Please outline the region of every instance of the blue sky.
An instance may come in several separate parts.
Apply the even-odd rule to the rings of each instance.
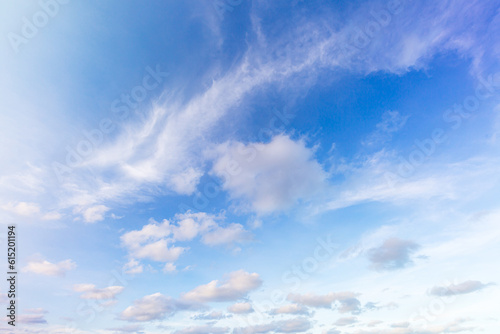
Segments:
[[[500,6],[496,1],[300,1],[198,0],[176,1],[85,1],[43,0],[1,4],[1,106],[0,217],[4,227],[18,225],[19,307],[17,333],[165,333],[186,334],[209,333],[429,334],[448,333],[498,333],[498,312],[499,194],[500,73],[499,54]],[[8,301],[5,285],[0,288],[2,304]],[[15,333],[5,320],[0,330]]]

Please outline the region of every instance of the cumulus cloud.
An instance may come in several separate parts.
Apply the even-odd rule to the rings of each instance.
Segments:
[[[236,303],[228,307],[228,311],[232,313],[238,314],[242,314],[254,312],[253,308],[251,304],[247,302],[243,302],[241,303]]]
[[[178,303],[174,300],[159,293],[148,295],[135,301],[132,306],[127,307],[121,314],[121,319],[129,321],[148,321],[162,319],[168,315],[172,315],[178,308]]]
[[[143,271],[143,267],[137,260],[133,259],[132,259],[124,265],[123,268],[124,273],[129,274],[135,274],[142,273]]]
[[[261,286],[262,281],[257,273],[249,273],[242,270],[229,273],[227,280],[220,282],[217,280],[212,281],[206,285],[202,285],[182,295],[182,299],[187,301],[202,302],[208,302],[233,301],[244,297],[251,291],[256,289]]]
[[[88,207],[82,208],[84,207],[79,207],[75,208],[74,213],[78,213],[82,215],[84,221],[88,223],[93,223],[104,220],[105,216],[105,215],[110,209],[110,208],[104,205],[96,205]]]
[[[288,208],[300,200],[307,200],[323,187],[327,175],[320,164],[313,157],[314,153],[312,149],[307,148],[303,140],[294,141],[285,135],[277,135],[268,143],[260,143],[246,144],[235,142],[227,142],[218,146],[214,151],[209,153],[213,157],[214,161],[212,172],[223,180],[223,188],[229,192],[233,198],[249,201],[252,209],[259,213],[268,213]]]
[[[485,284],[479,281],[468,280],[458,284],[453,284],[446,286],[437,286],[433,287],[430,291],[431,294],[437,296],[451,296],[455,295],[466,294],[481,290],[493,284],[491,283]]]
[[[65,276],[66,272],[76,268],[75,262],[69,259],[56,263],[52,263],[46,260],[30,261],[28,263],[22,270],[25,272],[29,272],[42,275],[51,276],[57,276],[61,277]]]
[[[228,274],[227,280],[220,282],[216,280],[204,285],[201,285],[190,291],[182,295],[177,299],[172,298],[159,293],[148,295],[135,301],[121,313],[120,318],[129,321],[147,321],[161,319],[172,315],[181,310],[204,308],[203,303],[210,302],[217,302],[234,301],[244,297],[251,291],[259,287],[262,283],[257,273],[250,273],[240,270]],[[210,315],[218,316],[214,311]]]
[[[150,219],[149,224],[143,226],[142,229],[127,232],[121,236],[122,245],[128,250],[131,259],[127,265],[127,270],[136,273],[142,271],[141,267],[136,259],[147,259],[159,262],[167,262],[165,269],[168,272],[176,269],[173,264],[187,248],[185,247],[176,246],[175,243],[180,242],[190,241],[197,237],[201,236],[201,242],[209,246],[224,245],[232,245],[250,240],[252,235],[241,225],[233,223],[223,226],[224,217],[202,213],[193,213],[189,212],[184,214],[178,214],[171,220],[164,220],[160,223]]]
[[[342,292],[338,293],[329,293],[325,295],[317,295],[309,293],[307,294],[294,294],[292,293],[288,295],[287,299],[298,304],[316,308],[332,308],[332,303],[337,302],[338,306],[337,308],[340,313],[346,313],[350,312],[357,315],[361,310],[361,305],[360,301],[356,298],[357,294],[350,292]]]
[[[29,202],[9,202],[9,203],[2,205],[1,208],[9,212],[22,216],[32,216],[36,215],[40,213],[40,208],[38,204]]]
[[[386,270],[394,270],[403,268],[413,263],[411,256],[414,252],[420,248],[420,246],[414,242],[409,240],[404,240],[396,238],[389,238],[381,246],[368,250],[368,257],[371,263],[371,268],[379,271]]]
[[[123,286],[112,286],[104,288],[96,288],[96,286],[92,284],[78,284],[73,286],[74,291],[82,293],[80,297],[83,299],[92,299],[96,300],[115,299],[116,295],[122,292],[124,288]]]

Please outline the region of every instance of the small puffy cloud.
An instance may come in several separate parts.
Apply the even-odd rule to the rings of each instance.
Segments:
[[[302,199],[306,200],[323,187],[327,175],[320,164],[313,157],[313,150],[307,148],[302,140],[295,141],[284,135],[278,135],[273,138],[271,142],[250,144],[246,145],[242,143],[228,142],[220,145],[210,153],[214,161],[212,172],[223,180],[223,188],[228,191],[233,198],[245,200],[251,204],[252,209],[259,213],[269,213],[286,209]]]
[[[420,248],[420,246],[414,242],[409,240],[404,240],[397,238],[389,238],[381,246],[368,250],[368,257],[371,263],[371,268],[378,271],[387,270],[394,270],[403,268],[413,263],[411,256],[414,252]]]
[[[199,236],[201,237],[201,242],[209,246],[224,245],[232,245],[252,239],[250,233],[244,229],[242,225],[233,223],[226,226],[222,225],[224,217],[202,213],[189,213],[176,215],[171,221],[166,219],[161,222],[157,222],[150,218],[149,224],[144,225],[141,229],[127,232],[121,236],[122,245],[127,249],[131,258],[135,261],[138,259],[146,259],[159,262],[167,262],[166,271],[172,271],[174,263],[184,252],[188,248],[184,247],[176,246],[176,242],[181,242],[190,241]],[[139,272],[139,263],[135,264],[130,270],[135,267]]]
[[[251,291],[256,289],[261,286],[262,281],[257,273],[249,273],[241,270],[230,273],[228,279],[222,282],[215,280],[207,284],[199,286],[183,295],[182,299],[187,301],[200,302],[209,302],[232,301],[237,300],[244,297]]]
[[[297,315],[301,314],[304,315],[308,315],[309,313],[308,309],[305,306],[296,304],[288,304],[272,310],[271,309],[270,314],[274,315],[279,314],[293,314]]]
[[[358,319],[355,317],[342,317],[344,318],[339,318],[334,324],[334,325],[339,326],[346,326],[351,325],[358,322]]]
[[[229,333],[230,328],[226,327],[218,327],[211,325],[205,325],[201,326],[193,326],[185,328],[184,329],[175,331],[174,334],[216,334]]]
[[[436,286],[431,289],[430,294],[437,296],[451,296],[455,295],[466,294],[481,290],[488,286],[493,285],[493,283],[485,284],[479,281],[470,280],[457,284],[453,284],[446,286]]]
[[[331,308],[333,303],[338,301],[338,311],[341,313],[345,313],[350,312],[354,314],[359,313],[361,309],[361,304],[357,298],[356,299],[357,294],[350,292],[342,292],[338,293],[330,293],[325,295],[305,294],[289,294],[287,298],[288,300],[301,305],[318,308]]]
[[[69,259],[56,263],[52,263],[46,260],[30,261],[28,263],[22,270],[25,272],[29,272],[42,275],[51,276],[56,276],[61,277],[65,276],[66,272],[75,268],[76,268],[75,262]]]
[[[176,301],[159,293],[154,293],[156,294],[148,295],[135,301],[132,306],[127,307],[121,314],[120,318],[123,320],[132,321],[148,321],[162,319],[169,315],[173,314],[178,308]]]
[[[165,273],[172,273],[177,271],[176,266],[172,263],[166,263],[162,271]]]
[[[239,314],[244,314],[254,312],[254,311],[251,304],[247,302],[243,302],[241,303],[236,303],[228,307],[228,311],[232,313]]]
[[[80,213],[83,217],[84,221],[88,223],[94,223],[103,220],[106,213],[111,209],[104,205],[96,205],[86,208],[79,208],[75,209],[75,213]]]
[[[82,293],[81,298],[84,299],[90,299],[99,300],[114,299],[117,295],[123,291],[124,287],[120,286],[112,286],[104,288],[96,288],[96,286],[92,284],[78,284],[73,287],[74,291]]]
[[[62,215],[60,213],[53,211],[47,213],[42,216],[42,220],[57,220],[61,219]]]
[[[28,217],[36,215],[40,213],[40,208],[38,204],[29,202],[10,202],[6,204],[1,206],[2,209],[9,212],[22,216],[26,216]]]
[[[124,265],[123,269],[124,273],[129,274],[135,274],[142,273],[143,271],[143,267],[137,260],[133,259],[132,259]]]
[[[132,256],[136,258],[143,259],[148,259],[159,262],[168,262],[177,260],[181,254],[185,251],[185,248],[172,246],[173,247],[169,247],[168,239],[163,239],[147,244],[143,245],[139,245],[134,249],[132,249]]]

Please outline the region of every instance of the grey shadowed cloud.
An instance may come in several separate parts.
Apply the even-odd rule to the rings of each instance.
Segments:
[[[489,283],[485,284],[479,281],[468,280],[458,284],[453,284],[446,286],[436,286],[431,289],[430,294],[437,296],[451,296],[455,295],[466,294],[478,291],[495,284],[493,283]]]
[[[403,268],[413,263],[411,256],[414,252],[420,248],[418,244],[409,240],[404,240],[397,238],[389,238],[381,246],[368,250],[368,257],[371,263],[371,268],[378,271],[389,270],[395,270]]]

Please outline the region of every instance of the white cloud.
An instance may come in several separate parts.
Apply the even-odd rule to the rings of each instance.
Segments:
[[[168,179],[173,190],[179,194],[190,195],[195,191],[200,179],[203,174],[204,173],[191,167],[184,171],[174,175]]]
[[[62,215],[59,213],[54,211],[46,213],[42,216],[42,220],[57,220],[61,219]]]
[[[143,245],[138,245],[131,249],[131,255],[136,258],[143,259],[149,259],[155,261],[161,262],[165,262],[176,261],[181,254],[185,251],[185,248],[179,247],[169,247],[167,239],[163,239]]]
[[[242,270],[229,273],[227,280],[220,282],[217,279],[207,284],[199,286],[192,290],[182,295],[182,300],[198,302],[209,302],[232,301],[237,300],[244,297],[251,291],[256,289],[261,286],[262,282],[258,274],[256,273],[248,273]]]
[[[201,235],[201,242],[209,246],[224,245],[232,245],[246,241],[251,239],[251,235],[242,225],[233,223],[223,227],[224,217],[207,214],[202,212],[198,213],[189,213],[176,215],[172,221],[164,220],[160,223],[150,219],[150,223],[142,227],[142,229],[127,232],[122,235],[121,239],[123,246],[127,248],[132,261],[139,259],[147,259],[160,262],[165,262],[172,263],[166,265],[170,270],[181,254],[187,250],[187,247],[176,246],[176,242],[181,242],[190,241]],[[140,268],[138,263],[133,262],[129,265],[135,264],[134,268]]]
[[[144,297],[138,300],[134,301],[133,305],[128,307],[121,313],[121,317],[123,320],[134,321],[148,321],[160,319],[172,314],[177,310],[177,306],[174,300],[159,293],[155,293]]]
[[[268,143],[256,143],[247,145],[235,142],[227,142],[216,147],[214,151],[208,153],[214,160],[212,172],[223,180],[223,188],[229,192],[233,198],[250,201],[252,209],[260,213],[269,213],[274,211],[287,209],[300,200],[306,200],[318,192],[323,186],[327,176],[322,167],[313,157],[313,150],[307,148],[303,140],[293,141],[288,136],[277,135]]]
[[[30,261],[28,263],[22,270],[25,272],[29,272],[49,276],[57,276],[61,277],[65,275],[67,271],[71,270],[76,268],[76,263],[69,259],[56,263],[52,263],[46,260]]]
[[[112,286],[104,288],[96,288],[96,286],[92,284],[78,284],[73,286],[73,290],[77,292],[81,292],[82,293],[80,297],[83,299],[91,299],[98,300],[115,299],[116,295],[120,293],[124,290],[124,286]]]
[[[1,208],[9,212],[22,216],[32,217],[40,213],[40,207],[38,204],[29,202],[9,202],[9,203],[2,205],[2,207]]]
[[[83,212],[83,217],[85,222],[90,223],[98,222],[103,220],[106,213],[106,212],[110,210],[109,208],[104,205],[96,205],[82,210]]]
[[[244,302],[240,303],[236,303],[228,307],[228,311],[232,313],[239,314],[243,314],[250,313],[254,312],[254,311],[251,304],[247,302]]]
[[[166,263],[163,269],[163,272],[166,273],[171,273],[176,271],[176,266],[172,263]]]
[[[211,141],[213,132],[230,110],[241,105],[245,96],[266,85],[285,82],[290,86],[300,86],[304,92],[317,80],[319,71],[325,69],[343,69],[364,73],[379,71],[402,73],[414,68],[423,68],[434,55],[451,50],[472,59],[475,72],[481,72],[485,61],[493,62],[496,58],[487,59],[488,51],[497,56],[496,43],[478,43],[477,41],[492,40],[496,33],[494,19],[484,12],[495,12],[493,3],[479,6],[477,1],[459,1],[458,5],[445,2],[438,2],[428,5],[407,2],[401,13],[391,15],[387,26],[382,27],[373,16],[372,10],[386,8],[388,3],[382,1],[358,6],[348,12],[350,18],[343,23],[328,20],[328,12],[313,22],[308,15],[296,16],[296,26],[285,29],[279,34],[266,35],[267,30],[259,18],[260,14],[268,11],[270,4],[256,3],[250,11],[251,32],[256,38],[250,42],[240,61],[219,77],[204,91],[194,96],[171,96],[161,105],[156,105],[139,120],[135,119],[124,126],[113,142],[102,144],[91,157],[80,166],[75,167],[62,185],[57,184],[52,188],[62,189],[59,199],[63,208],[84,204],[90,206],[107,201],[141,199],[155,193],[158,188],[189,194],[195,190],[204,161],[200,153],[207,141]],[[290,196],[274,193],[271,197],[277,201],[267,205],[256,198],[250,198],[255,208],[266,212],[284,206],[300,197],[297,193]],[[373,37],[365,36],[366,44],[354,50],[353,55],[345,51],[346,46],[353,45],[357,32],[366,28],[368,22],[379,26]],[[90,220],[98,221],[102,215],[89,213]],[[36,188],[43,192],[44,187],[36,184]],[[477,11],[476,7],[487,9]],[[413,183],[409,190],[417,186]],[[419,20],[411,19],[418,16]]]
[[[132,259],[124,265],[123,269],[126,274],[135,274],[142,273],[143,271],[143,266],[136,260]]]

